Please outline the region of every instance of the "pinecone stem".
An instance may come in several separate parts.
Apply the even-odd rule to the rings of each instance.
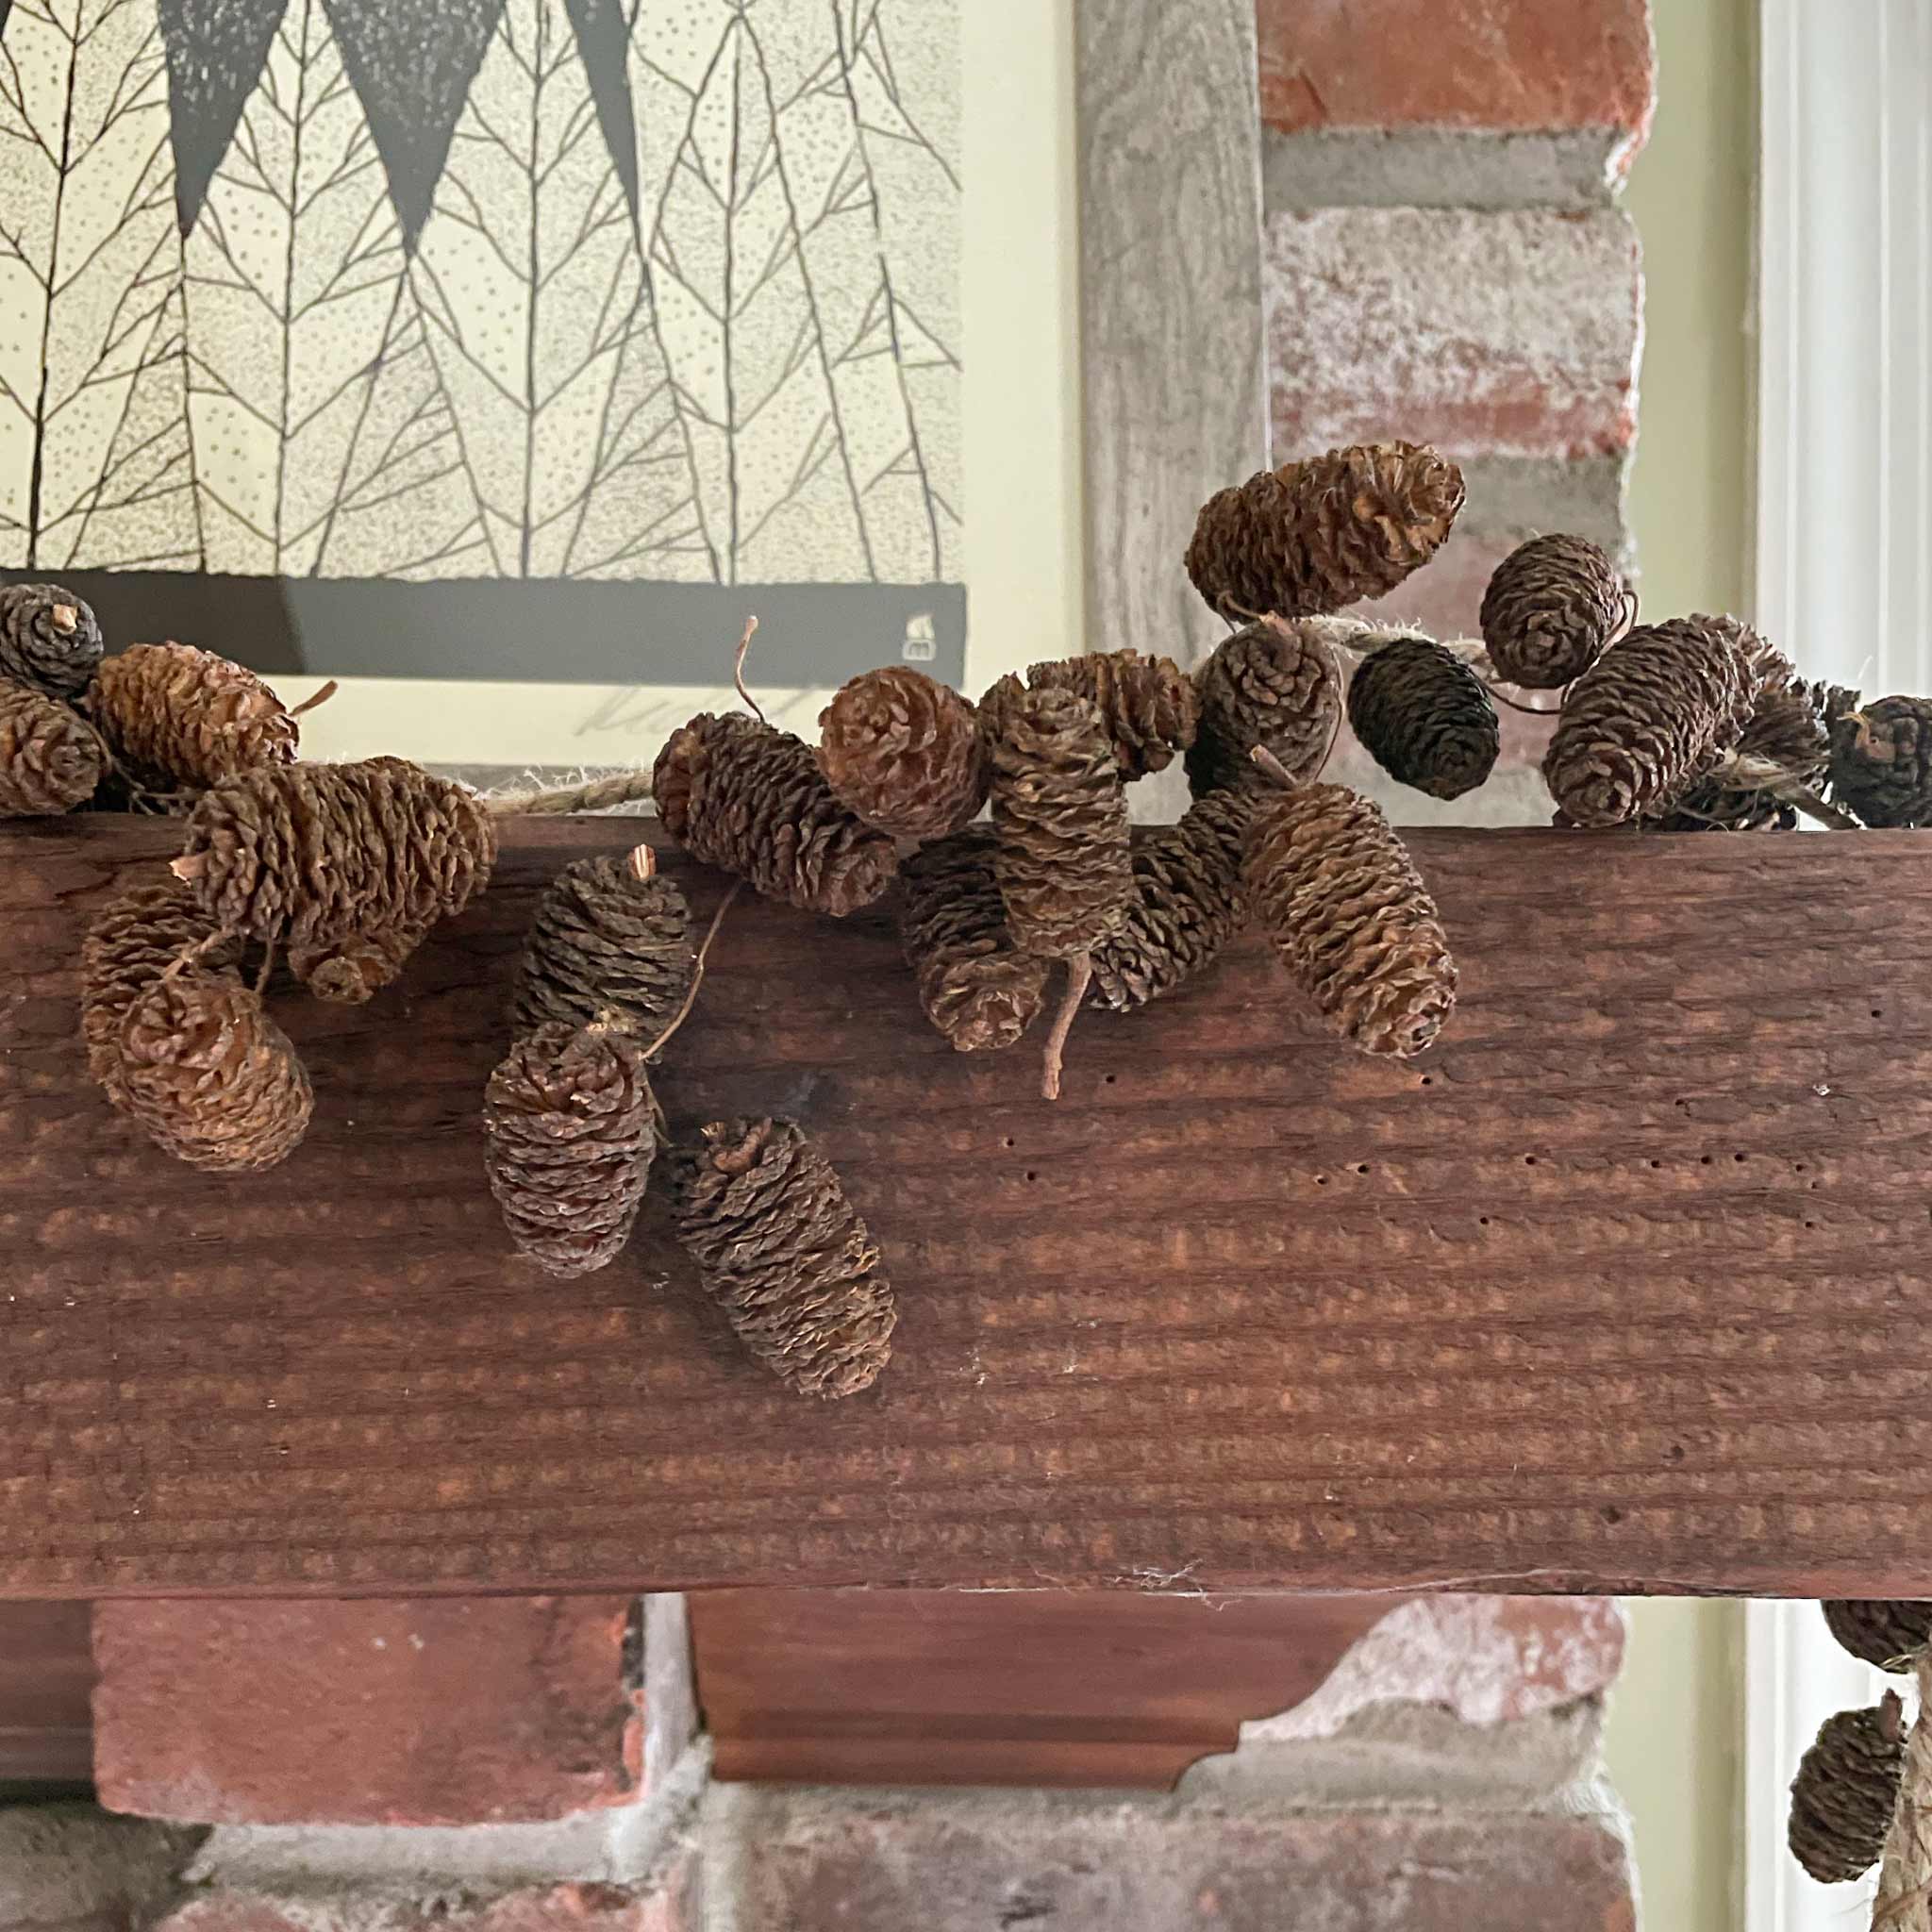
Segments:
[[[1055,1102],[1060,1095],[1064,1053],[1071,1029],[1088,991],[1092,976],[1091,952],[1082,951],[1067,958],[1068,989],[1044,1046],[1041,1091],[1043,1099]]]
[[[1921,1652],[1915,1666],[1920,1706],[1906,1743],[1898,1798],[1881,1858],[1879,1878],[1871,1923],[1874,1932],[1932,1932],[1932,1650]]]
[[[658,1037],[645,1048],[642,1056],[647,1061],[653,1058],[677,1031],[692,1010],[705,975],[708,953],[727,913],[744,885],[742,880],[733,882],[721,901],[695,954],[691,980],[682,1003]],[[661,1126],[661,1110],[658,1116]]]
[[[747,687],[744,677],[744,666],[754,636],[758,626],[758,618],[755,614],[748,617],[740,641],[736,648],[733,663],[733,682],[739,696],[762,724],[770,724],[768,719]]]

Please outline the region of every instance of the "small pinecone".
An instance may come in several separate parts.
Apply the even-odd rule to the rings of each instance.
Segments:
[[[724,1309],[742,1343],[762,1363],[801,1393],[832,1399],[870,1387],[887,1365],[898,1309],[890,1284],[876,1273],[880,1255],[865,1224],[846,1200],[837,1174],[812,1140],[793,1122],[767,1118],[713,1123],[702,1129],[702,1144],[679,1161],[678,1219],[680,1240],[700,1271],[703,1286]]]
[[[1767,681],[1762,642],[1729,620],[1693,617],[1638,627],[1573,685],[1544,758],[1543,774],[1558,807],[1579,826],[1608,826],[1665,809],[1734,748]]]
[[[700,714],[672,736],[658,758],[653,776],[653,795],[664,827],[698,860],[745,878],[758,892],[798,908],[840,918],[874,902],[889,888],[897,869],[897,851],[890,836],[867,825],[834,795],[811,749],[794,736],[741,714]]]
[[[999,708],[1000,735],[993,741],[992,820],[996,837],[994,867],[1013,944],[1039,958],[1068,958],[1124,928],[1133,891],[1129,824],[1123,779],[1097,706],[1074,691],[1051,689],[1012,693]]]
[[[1891,695],[1860,706],[1836,721],[1832,729],[1831,780],[1833,794],[1871,827],[1914,827],[1932,822],[1932,699]]]
[[[1608,558],[1596,544],[1577,536],[1555,534],[1531,539],[1510,553],[1493,572],[1481,605],[1480,630],[1492,663],[1500,678],[1527,689],[1559,689],[1586,672],[1610,644],[1626,614],[1626,585]]]
[[[134,645],[102,663],[88,703],[92,717],[122,763],[158,790],[209,787],[263,765],[290,763],[295,757],[299,726],[267,685],[243,666],[194,646],[172,642]]]
[[[1832,1636],[1848,1653],[1878,1668],[1903,1674],[1909,1671],[1917,1654],[1932,1641],[1932,1601],[1900,1600],[1828,1600],[1820,1605]]]
[[[1799,1864],[1814,1880],[1826,1884],[1858,1879],[1879,1860],[1897,1800],[1905,1753],[1900,1697],[1889,1690],[1876,1707],[1839,1712],[1826,1720],[1802,1759],[1791,1787],[1787,1842]]]
[[[1800,680],[1761,696],[1735,748],[1735,756],[1768,759],[1798,783],[1811,787],[1821,778],[1829,761],[1830,720],[1856,706],[1857,694],[1840,687]],[[1789,825],[1794,817],[1791,808],[1761,786],[1727,785],[1714,775],[1690,788],[1661,818],[1651,822],[1665,830],[1757,830],[1772,825]]]
[[[1200,702],[1192,680],[1171,658],[1144,658],[1136,650],[1123,649],[1033,664],[1025,674],[1024,688],[1037,691],[1051,688],[1074,691],[1092,701],[1099,709],[1124,777],[1129,780],[1167,768],[1176,753],[1187,751],[1195,741]],[[994,688],[1001,700],[1021,688],[1021,680],[1009,675]]]
[[[306,1133],[313,1105],[308,1077],[291,1043],[267,1013],[258,995],[234,974],[191,968],[172,979],[160,978],[131,1003],[121,1030],[120,1105],[164,1150],[192,1166],[220,1172],[248,1172],[274,1166],[289,1155]]]
[[[579,1028],[566,1023],[546,1024],[518,1042],[491,1074],[486,1090],[483,1118],[487,1176],[516,1247],[554,1276],[574,1276],[603,1268],[626,1242],[644,1195],[656,1149],[650,1091],[639,1044],[621,1027],[594,1024]]]
[[[1244,834],[1261,795],[1252,789],[1210,793],[1195,802],[1177,824],[1145,834],[1132,853],[1137,892],[1124,930],[1092,949],[1094,1003],[1125,1012],[1174,991],[1210,963],[1244,923],[1248,907],[1241,868]]]
[[[1341,678],[1322,620],[1258,622],[1224,639],[1194,675],[1200,708],[1196,738],[1185,759],[1191,786],[1196,798],[1215,789],[1269,785],[1249,756],[1257,745],[1270,751],[1297,781],[1311,777],[1324,762],[1336,734],[1341,711]]]
[[[496,827],[486,808],[461,785],[435,777],[399,758],[339,765],[305,764],[262,767],[207,791],[190,813],[184,857],[175,862],[177,874],[190,879],[204,908],[224,929],[304,945],[395,929],[420,931],[455,913],[487,885],[496,850]]]
[[[1366,656],[1351,679],[1347,702],[1349,724],[1375,761],[1396,780],[1438,798],[1454,799],[1481,785],[1492,771],[1501,744],[1495,706],[1477,675],[1450,651],[1424,636],[1399,636]]]
[[[0,818],[55,815],[67,812],[92,796],[104,773],[103,750],[98,737],[69,706],[21,684],[0,679]]]
[[[92,610],[84,601],[58,585],[24,584],[0,588],[0,677],[22,683],[53,698],[75,699],[87,690],[104,655],[104,636]]]
[[[291,972],[315,997],[336,1004],[361,1005],[398,978],[429,929],[422,925],[399,925],[337,939],[291,945],[288,954]]]
[[[975,825],[926,845],[906,862],[901,873],[900,933],[908,961],[913,969],[923,1008],[933,1025],[959,1052],[1004,1049],[1015,1043],[1038,1016],[1044,1002],[1050,969],[1047,960],[1017,951],[1008,931],[1005,908],[992,867],[996,840],[991,825]]]
[[[1316,783],[1260,804],[1249,828],[1244,852],[1244,877],[1251,899],[1290,975],[1337,1031],[1365,1052],[1408,1058],[1432,1043],[1455,1005],[1458,976],[1434,902],[1402,842],[1374,803],[1344,787]]]
[[[658,874],[643,876],[627,859],[604,857],[575,861],[558,874],[538,903],[525,948],[512,1001],[512,1025],[522,1034],[548,1022],[585,1025],[604,1011],[612,1014],[646,1044],[654,1042],[675,1015],[691,986],[695,969],[688,904],[678,885]]]
[[[1356,601],[1388,594],[1440,549],[1464,502],[1464,484],[1459,469],[1430,447],[1401,441],[1341,448],[1254,475],[1244,484],[1221,491],[1202,507],[1185,567],[1198,591],[1217,612],[1303,616],[1335,611]]]
[[[846,682],[821,716],[820,765],[834,794],[870,825],[899,837],[923,839],[941,836],[972,821],[985,801],[989,774],[977,716],[972,704],[953,689],[908,666],[885,666]]]

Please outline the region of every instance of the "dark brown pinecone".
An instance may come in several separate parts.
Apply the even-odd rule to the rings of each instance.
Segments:
[[[0,818],[55,815],[72,810],[93,795],[106,767],[98,735],[69,706],[24,685],[0,679]]]
[[[1637,627],[1572,686],[1549,745],[1542,772],[1558,807],[1578,826],[1612,825],[1666,809],[1734,749],[1767,682],[1768,647],[1730,620],[1693,617]]]
[[[1242,485],[1223,490],[1203,505],[1185,561],[1191,579],[1212,608],[1223,614],[1257,616],[1271,611],[1289,617],[1321,614],[1391,591],[1441,547],[1464,502],[1464,482],[1457,467],[1430,447],[1397,441],[1342,448],[1257,474]]]
[[[1100,712],[1124,776],[1129,780],[1164,769],[1177,753],[1186,752],[1195,741],[1200,702],[1192,680],[1171,658],[1145,658],[1131,648],[1035,663],[1025,672],[1024,688],[1038,691],[1050,688],[1074,691],[1093,701]],[[1023,681],[1009,675],[993,689],[1003,696],[1020,689]]]
[[[1348,721],[1362,744],[1380,766],[1400,782],[1441,799],[1454,799],[1483,784],[1493,768],[1501,742],[1495,706],[1476,675],[1450,651],[1424,635],[1398,636],[1374,649],[1358,665],[1350,683],[1347,703]]]
[[[1492,574],[1481,606],[1480,629],[1492,664],[1500,678],[1527,689],[1559,689],[1586,672],[1609,645],[1634,607],[1624,578],[1599,546],[1581,537],[1554,533],[1528,540],[1505,558]]]
[[[1268,618],[1224,638],[1193,675],[1200,705],[1197,735],[1185,761],[1191,789],[1197,798],[1215,789],[1270,785],[1250,758],[1257,745],[1272,753],[1296,781],[1311,778],[1324,761],[1339,728],[1342,706],[1341,675],[1329,640],[1336,627],[1322,618],[1292,621]]]
[[[891,1285],[878,1274],[879,1251],[817,1143],[793,1121],[769,1119],[720,1121],[702,1128],[699,1145],[679,1157],[678,1231],[708,1293],[721,1307],[748,1351],[800,1393],[834,1400],[871,1386],[889,1362],[897,1309]]]
[[[0,587],[0,676],[58,699],[76,699],[86,691],[104,654],[103,633],[92,608],[71,591],[50,583]]]
[[[1904,1600],[1826,1600],[1820,1605],[1832,1637],[1852,1655],[1875,1667],[1902,1674],[1909,1672],[1918,1653],[1932,1640],[1932,1601]]]
[[[794,736],[741,714],[700,714],[672,736],[655,764],[652,791],[664,827],[698,860],[744,878],[765,896],[838,918],[874,903],[888,889],[897,870],[897,851],[890,836],[867,825],[833,794],[810,748]]]
[[[188,816],[185,848],[174,870],[192,883],[201,906],[225,929],[305,946],[392,931],[420,931],[457,912],[487,884],[496,853],[496,827],[485,806],[461,785],[434,777],[403,758],[380,758],[357,763],[265,766],[208,791]]]
[[[991,825],[974,825],[925,845],[902,867],[899,930],[927,1019],[958,1051],[1000,1050],[1014,1044],[1037,1018],[1043,1005],[1050,970],[1047,960],[1018,951],[1010,937],[993,865],[996,838]]]
[[[990,774],[975,708],[962,695],[923,673],[906,666],[886,666],[846,682],[821,716],[820,766],[835,796],[867,824],[897,837],[924,839],[942,836],[972,821],[984,802]]]
[[[1857,694],[1840,687],[1800,680],[1761,696],[1735,748],[1735,758],[1763,759],[1790,780],[1808,789],[1816,787],[1828,764],[1830,720],[1856,707]],[[1770,780],[1755,783],[1743,777],[1726,778],[1721,770],[1684,791],[1673,808],[1652,823],[1662,830],[1755,830],[1775,825],[1789,828],[1796,813],[1770,789]]]
[[[1335,1029],[1364,1052],[1409,1058],[1432,1043],[1456,1004],[1457,974],[1436,906],[1402,842],[1374,803],[1341,785],[1315,784],[1261,802],[1250,825],[1244,849],[1244,879],[1257,916],[1269,934],[1290,976]]]
[[[196,1168],[234,1173],[262,1170],[282,1161],[301,1141],[311,1116],[312,1095],[308,1075],[291,1041],[267,1013],[259,996],[232,973],[191,967],[172,978],[160,977],[131,1002],[121,1029],[119,1105],[167,1152]]]
[[[605,1267],[625,1246],[643,1198],[656,1148],[651,1094],[640,1043],[623,1026],[595,1023],[579,1028],[567,1023],[545,1024],[517,1042],[489,1078],[483,1111],[486,1171],[505,1223],[518,1249],[553,1275],[572,1277]]]
[[[1212,792],[1195,802],[1176,824],[1145,833],[1134,847],[1132,862],[1137,890],[1124,930],[1093,947],[1093,1002],[1124,1012],[1174,991],[1209,964],[1244,924],[1248,908],[1241,869],[1244,833],[1261,794],[1249,787],[1239,791]]]
[[[512,1001],[512,1024],[521,1033],[556,1021],[581,1026],[607,1012],[626,1025],[646,1047],[653,1045],[680,1008],[696,972],[688,903],[677,884],[657,873],[649,846],[641,846],[627,858],[606,857],[574,861],[558,874],[538,903],[525,945]]]
[[[101,664],[89,698],[90,712],[122,765],[155,790],[207,788],[263,765],[291,763],[296,756],[299,725],[265,683],[242,666],[194,646],[172,642],[133,645]]]
[[[1833,726],[1830,769],[1832,794],[1871,827],[1914,827],[1932,822],[1932,698],[1891,696],[1862,704],[1837,720]]]
[[[178,958],[192,951],[206,972],[219,974],[241,963],[242,946],[238,938],[222,938],[186,885],[170,875],[158,883],[129,888],[108,904],[91,924],[82,948],[82,1030],[90,1074],[118,1107],[124,1104],[120,1038],[129,1009]]]
[[[424,925],[400,925],[289,947],[290,972],[316,997],[334,1004],[360,1005],[398,979],[429,929]]]
[[[1791,1788],[1788,1837],[1790,1848],[1803,1869],[1819,1883],[1839,1883],[1859,1878],[1879,1860],[1897,1800],[1905,1751],[1900,1698],[1890,1690],[1875,1707],[1840,1712],[1827,1719],[1801,1761]]]

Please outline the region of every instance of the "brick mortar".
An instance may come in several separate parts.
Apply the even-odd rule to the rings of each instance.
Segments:
[[[1615,202],[1636,141],[1627,130],[1607,125],[1549,132],[1454,129],[1325,129],[1287,132],[1264,127],[1262,153],[1264,213],[1337,207],[1413,207],[1489,209],[1541,208],[1573,210],[1607,207]]]

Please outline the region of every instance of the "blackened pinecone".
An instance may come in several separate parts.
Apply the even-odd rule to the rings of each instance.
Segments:
[[[0,680],[0,818],[55,815],[67,812],[92,796],[106,769],[101,744],[94,731],[67,705],[22,684]]]
[[[1170,658],[1145,658],[1131,648],[1035,663],[1025,673],[1024,688],[1037,691],[1051,688],[1074,691],[1091,700],[1099,709],[1124,776],[1130,780],[1166,768],[1177,753],[1188,751],[1196,739],[1199,704],[1192,679]],[[1020,679],[1008,675],[989,696],[993,705],[1023,686]]]
[[[670,738],[654,769],[653,792],[663,825],[696,859],[744,878],[765,896],[838,918],[874,903],[888,889],[897,870],[897,851],[890,836],[867,825],[834,795],[811,749],[794,736],[741,714],[700,714]]]
[[[1493,767],[1501,745],[1495,704],[1475,674],[1451,652],[1424,635],[1396,637],[1371,652],[1358,666],[1350,683],[1347,705],[1349,722],[1360,742],[1381,767],[1400,782],[1441,799],[1454,799],[1484,783]]]
[[[639,1042],[622,1027],[594,1024],[579,1028],[566,1022],[544,1024],[517,1042],[491,1074],[486,1090],[483,1117],[486,1174],[517,1249],[555,1276],[575,1276],[603,1268],[625,1247],[643,1198],[656,1148],[651,1095]]]
[[[85,602],[58,585],[24,584],[0,588],[0,677],[22,684],[57,699],[75,699],[86,691],[104,654],[103,633],[92,610]]]
[[[410,958],[427,934],[427,925],[385,926],[369,933],[291,945],[288,956],[291,972],[316,997],[335,1004],[360,1005],[400,977]]]
[[[1329,640],[1338,627],[1322,618],[1296,621],[1264,620],[1224,638],[1193,675],[1199,700],[1198,733],[1185,761],[1191,789],[1196,798],[1215,789],[1270,785],[1249,756],[1257,745],[1272,753],[1296,780],[1310,778],[1320,769],[1336,736],[1341,712],[1341,677]]]
[[[1457,466],[1431,448],[1399,441],[1345,447],[1254,475],[1245,484],[1223,490],[1204,504],[1185,559],[1190,577],[1212,609],[1224,614],[1303,616],[1329,612],[1391,591],[1441,547],[1464,502],[1464,481]]]
[[[1896,1804],[1905,1753],[1900,1698],[1889,1691],[1876,1707],[1840,1712],[1827,1719],[1801,1760],[1791,1790],[1787,1842],[1801,1867],[1819,1883],[1857,1880],[1879,1860]]]
[[[1491,663],[1502,679],[1531,690],[1563,687],[1587,671],[1611,643],[1631,607],[1624,580],[1600,547],[1580,536],[1554,534],[1531,539],[1507,556],[1492,574],[1481,606],[1480,628]]]
[[[926,845],[906,862],[901,873],[900,934],[926,1017],[958,1052],[999,1050],[1014,1044],[1037,1017],[1044,1002],[1050,966],[1043,958],[1021,953],[1012,942],[993,866],[996,838],[991,825],[974,825]]]
[[[1668,808],[1736,747],[1759,696],[1785,661],[1733,621],[1693,617],[1637,627],[1572,686],[1544,759],[1543,774],[1558,807],[1577,825],[1605,827]]]
[[[1892,695],[1859,706],[1833,724],[1830,771],[1833,795],[1873,827],[1913,827],[1932,822],[1932,699]]]
[[[1735,748],[1735,757],[1764,759],[1799,786],[1815,787],[1828,767],[1831,720],[1857,706],[1857,694],[1841,687],[1800,680],[1761,696]],[[1796,812],[1763,783],[1714,774],[1686,791],[1669,811],[1654,822],[1661,830],[1755,830],[1775,825],[1790,828]]]
[[[496,827],[486,808],[462,786],[433,776],[403,759],[381,758],[354,764],[267,766],[206,791],[189,815],[184,854],[175,869],[191,881],[205,910],[225,929],[304,946],[393,928],[419,931],[458,911],[487,884],[496,853]]]
[[[606,1012],[624,1023],[647,1048],[667,1027],[690,991],[695,968],[688,903],[677,884],[654,871],[646,877],[626,859],[605,857],[574,861],[558,874],[538,903],[525,949],[512,1003],[512,1024],[521,1033],[553,1021],[582,1026]]]
[[[120,1033],[120,1087],[109,1094],[167,1152],[192,1166],[218,1172],[256,1172],[282,1161],[303,1139],[313,1108],[309,1080],[292,1044],[267,1013],[259,995],[232,974],[192,966],[172,978],[158,978],[130,1004]]]
[[[679,1239],[700,1271],[701,1280],[750,1353],[800,1393],[832,1400],[870,1387],[888,1364],[898,1308],[891,1286],[878,1273],[879,1252],[866,1224],[847,1201],[837,1174],[814,1141],[793,1121],[769,1119],[720,1121],[702,1128],[700,1143],[678,1159]]]
[[[1194,803],[1177,824],[1143,834],[1132,852],[1137,891],[1124,930],[1092,949],[1093,1003],[1126,1012],[1177,989],[1210,963],[1245,923],[1248,903],[1241,870],[1243,839],[1260,794],[1252,788],[1210,793]]]
[[[897,837],[923,839],[941,836],[972,821],[984,802],[990,774],[975,708],[962,695],[916,669],[893,665],[870,672],[846,683],[821,715],[820,766],[836,797],[869,824]]]
[[[1124,925],[1133,891],[1128,817],[1123,780],[1098,708],[1077,692],[1051,688],[1012,693],[996,709],[1000,734],[993,741],[992,821],[996,836],[994,867],[1012,941],[1023,951],[1042,958],[1068,958],[1082,953]]]
[[[1820,1605],[1832,1637],[1850,1654],[1877,1668],[1900,1674],[1908,1673],[1917,1655],[1932,1639],[1932,1601],[1902,1600],[1828,1600]]]
[[[1402,842],[1374,802],[1338,784],[1314,784],[1261,802],[1250,825],[1244,850],[1244,878],[1254,907],[1291,977],[1336,1030],[1364,1052],[1408,1058],[1433,1042],[1454,1007],[1458,978],[1436,906]]]
[[[263,765],[290,763],[297,754],[298,724],[266,684],[243,666],[194,646],[172,642],[134,645],[102,663],[89,699],[90,713],[125,768],[158,790],[206,788]]]

